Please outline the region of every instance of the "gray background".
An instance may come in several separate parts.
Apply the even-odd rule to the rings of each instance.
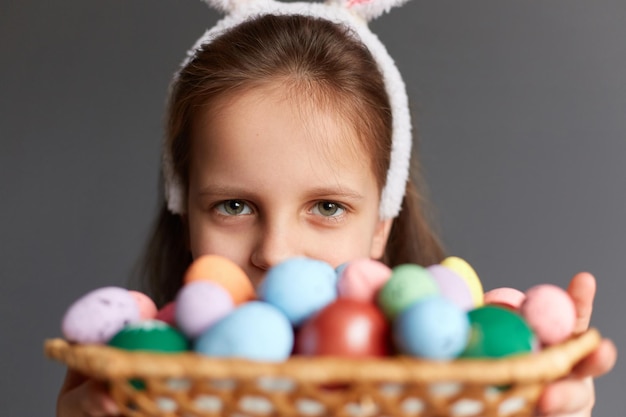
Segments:
[[[395,58],[407,83],[419,127],[421,158],[442,233],[450,252],[465,258],[476,267],[487,289],[508,284],[524,290],[533,284],[549,282],[564,286],[575,272],[586,269],[597,275],[599,288],[593,324],[621,347],[625,346],[626,238],[626,116],[626,2],[619,0],[415,0],[372,24]],[[152,0],[64,1],[1,0],[0,7],[0,278],[0,414],[18,416],[51,416],[63,372],[61,365],[43,359],[43,339],[58,336],[61,317],[68,305],[81,294],[100,286],[126,283],[143,242],[156,207],[158,161],[165,96],[169,78],[194,40],[218,17],[199,1]],[[599,380],[595,417],[624,415],[626,370],[619,361],[615,371]]]

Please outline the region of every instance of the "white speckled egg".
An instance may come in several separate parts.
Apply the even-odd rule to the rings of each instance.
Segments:
[[[89,343],[102,344],[106,343],[127,324],[140,320],[140,312],[136,300],[128,290],[118,287],[104,287],[89,292],[74,302],[65,313],[62,323],[62,332],[66,339],[70,341],[85,344]]]

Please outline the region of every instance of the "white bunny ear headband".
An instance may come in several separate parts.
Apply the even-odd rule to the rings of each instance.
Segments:
[[[369,30],[367,22],[388,11],[393,7],[401,5],[408,0],[328,0],[324,3],[293,2],[289,3],[272,0],[203,0],[208,4],[226,13],[225,17],[203,35],[189,52],[187,59],[183,63],[183,67],[192,59],[201,46],[211,42],[214,38],[225,31],[251,18],[261,15],[301,15],[320,18],[349,27],[372,54],[382,74],[392,113],[392,146],[390,162],[385,185],[382,191],[379,211],[381,219],[388,219],[396,217],[400,211],[409,175],[409,170],[412,140],[411,123],[405,86],[397,67],[378,37]],[[168,208],[173,214],[184,214],[186,207],[184,199],[185,193],[181,182],[175,172],[171,151],[166,147],[163,157],[163,169],[165,184],[165,196]]]

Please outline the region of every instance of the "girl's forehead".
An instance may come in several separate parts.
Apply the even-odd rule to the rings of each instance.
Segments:
[[[277,156],[289,156],[289,152],[298,154],[299,148],[302,152],[319,154],[333,164],[339,165],[346,160],[357,160],[362,164],[371,159],[366,153],[362,135],[354,124],[350,106],[332,93],[315,91],[309,88],[301,90],[278,83],[269,83],[221,96],[196,114],[192,136],[192,147],[225,149],[230,145],[246,145],[261,150],[265,147],[271,147],[277,152]]]
[[[323,190],[348,190],[355,195],[378,196],[380,190],[368,158],[353,130],[329,107],[298,103],[278,93],[264,89],[254,89],[218,102],[205,108],[194,129],[192,140],[190,178],[192,190],[224,189],[245,191],[256,195],[273,196],[308,196]]]

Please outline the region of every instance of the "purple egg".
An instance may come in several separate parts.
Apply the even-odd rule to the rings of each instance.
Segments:
[[[468,311],[475,308],[470,289],[463,278],[452,270],[444,266],[437,264],[426,268],[432,276],[440,289],[441,295],[450,300],[463,310]]]
[[[175,303],[175,313],[176,325],[184,334],[190,338],[195,338],[201,334],[219,320],[229,314],[234,308],[234,302],[228,291],[221,286],[212,282],[199,280],[188,283],[183,286],[177,295]]]
[[[86,344],[90,343],[99,344],[105,344],[127,324],[140,321],[140,312],[134,297],[127,289],[118,287],[104,287],[89,292],[74,302],[65,313],[62,323],[62,332],[67,340],[74,342]]]

